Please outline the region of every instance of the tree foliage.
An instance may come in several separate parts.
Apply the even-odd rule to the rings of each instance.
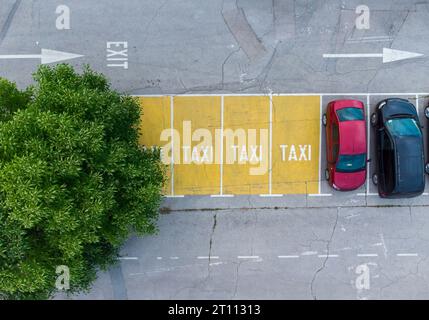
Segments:
[[[164,171],[158,151],[143,150],[138,143],[140,120],[140,106],[132,97],[122,95],[111,89],[105,77],[86,68],[82,74],[77,74],[71,66],[62,64],[55,67],[41,66],[34,76],[36,84],[24,91],[19,91],[15,85],[4,79],[0,79],[0,177],[0,292],[5,298],[22,299],[43,299],[51,297],[55,293],[56,267],[64,264],[70,269],[70,293],[87,290],[94,279],[98,268],[105,268],[115,261],[119,249],[132,231],[141,235],[155,232],[162,187],[164,180]]]

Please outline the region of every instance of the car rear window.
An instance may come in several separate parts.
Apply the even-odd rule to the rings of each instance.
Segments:
[[[418,125],[414,119],[410,118],[396,118],[398,119],[393,119],[387,120],[385,124],[389,131],[390,131],[392,135],[397,136],[413,136],[417,137],[421,136],[421,132]]]
[[[348,107],[337,110],[336,112],[339,119],[339,121],[347,121],[364,120],[364,114],[362,110],[363,109],[352,107]]]
[[[365,169],[366,165],[366,154],[360,154],[356,155],[340,155],[336,166],[336,170],[339,172],[355,172],[360,171]]]

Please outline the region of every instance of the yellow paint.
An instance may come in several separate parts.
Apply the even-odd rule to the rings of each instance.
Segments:
[[[175,148],[180,147],[180,155],[180,159],[175,159],[174,172],[174,193],[177,195],[200,195],[219,194],[220,190],[220,163],[219,155],[216,151],[216,135],[220,133],[219,129],[221,125],[221,97],[205,96],[180,97],[174,97],[174,129],[177,130],[181,137],[180,146],[175,142]],[[207,143],[201,146],[202,141]]]
[[[170,97],[140,97],[139,100],[142,110],[140,131],[141,133],[139,143],[147,147],[157,146],[161,147],[166,143],[160,141],[161,132],[166,129],[170,129],[171,126],[170,121]],[[166,166],[166,175],[168,180],[163,191],[165,195],[171,195],[171,170],[170,166]]]
[[[320,96],[273,96],[272,117],[273,117],[272,132],[273,139],[272,148],[272,193],[279,194],[309,194],[318,193],[319,167],[319,147],[320,125]],[[309,156],[309,146],[311,146],[311,159]],[[295,149],[296,155],[291,149],[293,145]],[[303,153],[300,147],[304,149]]]
[[[244,148],[250,153],[250,144],[258,145],[265,144],[261,138],[261,128],[266,134],[269,129],[269,97],[265,96],[231,96],[229,97],[224,97],[224,134],[229,129],[234,131],[240,129],[246,133],[246,140]],[[268,193],[269,187],[268,188],[269,179],[268,170],[262,170],[263,174],[252,175],[250,170],[258,168],[261,165],[255,162],[251,163],[244,161],[227,164],[227,152],[231,151],[225,138],[224,143],[223,187],[223,194],[263,194]],[[263,162],[268,165],[268,145],[263,145]],[[253,143],[249,139],[249,132],[251,136],[253,129],[257,140]],[[236,138],[235,141],[241,150],[243,146]]]

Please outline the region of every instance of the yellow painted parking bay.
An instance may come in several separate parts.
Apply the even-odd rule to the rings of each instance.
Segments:
[[[142,137],[140,141],[143,145],[164,147],[164,158],[169,164],[173,153],[170,149],[174,145],[174,163],[167,171],[169,183],[165,190],[165,195],[269,194],[310,194],[319,193],[320,96],[273,96],[271,102],[269,96],[224,96],[202,95],[200,96],[185,96],[139,97],[143,109],[142,122]],[[160,133],[164,133],[163,140]]]
[[[225,139],[224,149],[223,182],[223,193],[228,194],[266,194],[269,190],[268,158],[269,150],[269,110],[270,104],[268,96],[228,96],[224,98],[224,137],[236,135],[233,143],[231,139]]]
[[[170,101],[170,97],[140,97],[139,100],[141,107],[143,111],[141,117],[142,125],[140,129],[141,135],[140,140],[140,144],[147,147],[159,146],[160,147],[166,143],[161,140],[161,133],[165,130],[169,130],[171,126]],[[164,189],[164,194],[168,195],[172,195],[171,184],[171,168],[168,166],[166,171],[167,177],[167,182]]]
[[[214,96],[182,96],[174,97],[174,127],[180,134],[180,141],[175,141],[176,147],[180,148],[180,160],[175,158],[174,171],[174,192],[176,195],[215,194],[219,193],[220,187],[220,177],[219,154],[216,149],[216,135],[220,134],[219,130],[221,123],[220,119],[221,113],[221,103],[220,97]]]
[[[320,126],[320,96],[273,96],[273,115],[272,134],[273,138],[272,149],[272,192],[280,194],[309,194],[318,193],[319,167],[319,148]]]

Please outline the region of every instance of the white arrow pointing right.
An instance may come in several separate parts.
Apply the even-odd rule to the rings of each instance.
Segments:
[[[423,56],[423,54],[405,51],[397,50],[389,48],[383,48],[383,53],[369,53],[347,54],[323,54],[323,58],[375,58],[379,57],[383,59],[383,63],[392,62],[402,60]]]
[[[46,49],[41,49],[41,54],[28,54],[6,55],[0,55],[0,59],[40,59],[42,64],[47,64],[52,63],[83,57],[83,55],[65,52]]]
[[[385,63],[402,60],[423,56],[423,54],[410,52],[406,51],[395,50],[390,48],[383,48],[383,63]]]
[[[83,57],[83,55],[58,51],[46,49],[42,49],[41,52],[41,63],[43,64],[47,64],[57,62]]]

